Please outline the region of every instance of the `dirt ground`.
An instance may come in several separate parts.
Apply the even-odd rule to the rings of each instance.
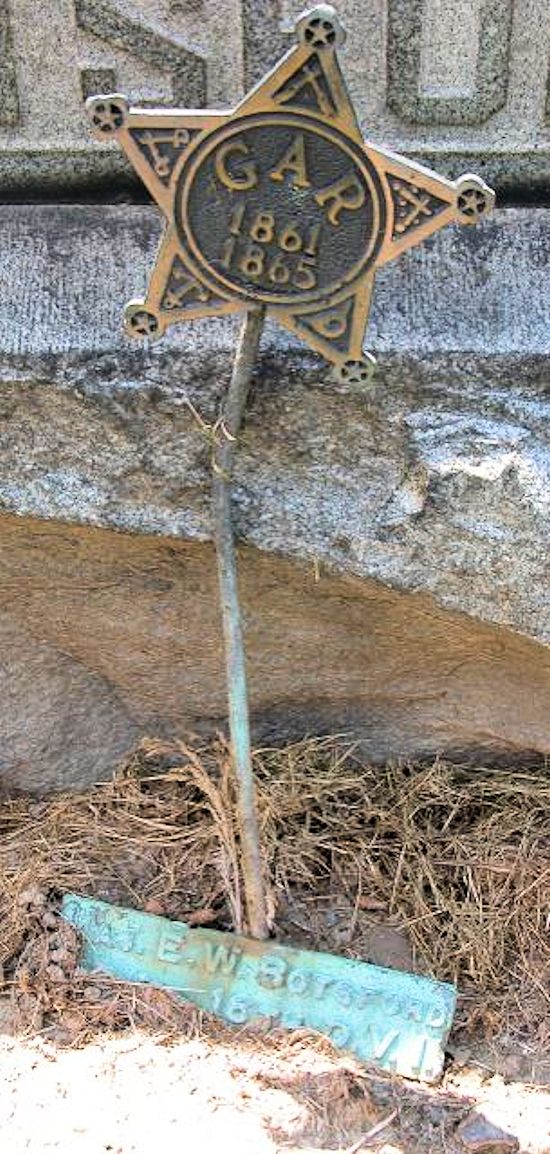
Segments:
[[[521,1081],[506,1080],[480,1064],[451,1063],[441,1086],[432,1088],[367,1073],[356,1065],[330,1054],[318,1042],[290,1037],[284,1044],[235,1035],[213,1040],[197,1026],[190,1037],[174,1038],[137,1030],[99,1037],[79,1048],[64,1049],[38,1037],[0,1037],[0,1130],[3,1148],[11,1154],[65,1154],[148,1154],[156,1148],[252,1154],[340,1152],[370,1151],[374,1154],[462,1154],[469,1149],[545,1154],[550,1151],[550,1091]],[[509,1136],[504,1145],[465,1146],[460,1138],[460,1126],[475,1110]]]
[[[256,1154],[287,1151],[392,1154],[550,1154],[550,775],[544,765],[520,772],[446,765],[369,767],[331,738],[255,756],[272,932],[279,940],[458,982],[459,999],[442,1082],[432,1087],[369,1070],[312,1034],[230,1028],[165,992],[78,970],[79,937],[58,918],[59,898],[67,889],[196,924],[242,932],[244,918],[230,770],[224,744],[199,750],[151,743],[142,745],[109,782],[78,796],[6,798],[0,807],[0,1132],[6,1151],[146,1154],[157,1144]]]

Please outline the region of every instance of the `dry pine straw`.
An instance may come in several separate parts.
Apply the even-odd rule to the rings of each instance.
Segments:
[[[505,1034],[544,1045],[550,1033],[550,827],[550,776],[545,767],[527,772],[459,766],[437,760],[430,765],[372,767],[336,738],[303,741],[278,750],[261,750],[255,754],[265,865],[275,932],[289,938],[288,910],[307,907],[308,945],[368,959],[368,932],[374,921],[407,930],[418,971],[457,981],[462,995],[457,1029],[489,1035]],[[44,801],[21,796],[0,805],[0,959],[24,1024],[42,1026],[46,1012],[69,1008],[67,1028],[85,1033],[86,1023],[105,1022],[105,985],[74,975],[78,942],[60,924],[45,897],[71,890],[198,924],[237,930],[244,928],[233,789],[227,749],[221,741],[207,746],[148,741],[143,741],[112,779],[81,794],[61,794]],[[110,982],[108,1023],[117,1026],[157,1016],[161,1022],[173,1020],[174,1000],[155,990],[132,991]],[[332,938],[326,910],[336,906],[347,911],[348,934]],[[189,1011],[178,1007],[179,1025]]]

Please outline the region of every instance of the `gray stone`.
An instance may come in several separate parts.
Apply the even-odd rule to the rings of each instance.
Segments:
[[[456,1132],[462,1146],[473,1154],[513,1154],[519,1150],[519,1143],[517,1138],[492,1122],[479,1113],[474,1111],[461,1122]]]
[[[388,106],[406,122],[419,125],[463,125],[480,126],[505,107],[508,91],[513,5],[511,0],[467,0],[459,5],[451,5],[439,0],[388,0]]]
[[[133,101],[148,104],[179,103],[188,107],[223,106],[236,102],[243,92],[243,32],[240,0],[204,0],[179,2],[143,0],[139,5],[122,0],[58,0],[50,6],[45,20],[43,0],[0,0],[0,180],[3,191],[27,189],[58,192],[61,188],[99,185],[108,188],[114,177],[134,180],[115,145],[100,146],[92,140],[84,110],[84,99],[93,92],[123,88]]]
[[[238,461],[234,512],[240,537],[255,740],[279,740],[309,731],[350,730],[372,758],[434,754],[513,759],[550,752],[547,706],[550,675],[547,544],[550,533],[549,210],[510,208],[473,231],[450,228],[379,273],[367,341],[380,360],[375,385],[369,392],[334,385],[324,364],[282,331],[268,324]],[[132,346],[119,330],[125,301],[143,292],[161,227],[158,213],[147,206],[84,204],[0,206],[0,445],[2,690],[0,776],[6,788],[81,786],[106,775],[141,734],[216,730],[226,713],[210,515],[210,439],[230,367],[237,321],[221,320],[179,327],[156,346]],[[0,0],[0,183],[4,200],[23,191],[35,199],[85,190],[120,197],[134,180],[116,146],[93,142],[83,112],[83,99],[97,89],[123,89],[134,102],[220,107],[235,103],[287,47],[300,0],[56,0],[45,17],[43,0]],[[364,134],[454,176],[471,167],[512,191],[550,188],[550,31],[546,0],[464,0],[457,6],[438,0],[344,0],[337,5],[349,32],[342,59]]]
[[[303,0],[151,0],[55,0],[45,21],[43,0],[0,0],[0,179],[4,191],[92,187],[107,189],[114,179],[135,182],[115,145],[99,145],[91,139],[83,112],[83,98],[92,91],[108,88],[126,91],[133,102],[220,106],[233,105],[293,41],[289,35]],[[515,6],[511,0],[461,0],[461,5],[432,0],[344,0],[337,6],[349,34],[341,56],[365,136],[419,158],[452,176],[469,169],[480,170],[501,188],[550,187],[549,91],[550,30],[545,0]]]
[[[402,591],[430,593],[438,604],[548,642],[548,540],[550,535],[549,362],[548,287],[550,283],[549,210],[503,210],[475,231],[450,228],[378,274],[368,342],[380,359],[373,390],[340,390],[331,381],[325,364],[281,330],[269,325],[239,455],[235,497],[237,529],[242,539],[262,549],[324,565],[352,576],[376,579]],[[6,289],[0,301],[0,502],[7,512],[197,540],[210,537],[210,443],[199,420],[213,425],[229,372],[236,321],[213,320],[176,327],[155,346],[134,345],[119,331],[124,301],[143,290],[161,225],[155,211],[146,207],[30,206],[0,209],[0,278]]]
[[[111,775],[118,761],[140,736],[207,735],[225,728],[226,706],[215,562],[212,546],[2,515],[0,594],[2,637],[0,737],[0,781],[5,789],[47,790],[86,785]],[[263,744],[319,733],[347,733],[361,743],[364,756],[376,759],[430,756],[437,751],[471,759],[525,764],[532,753],[549,754],[548,702],[550,691],[550,651],[503,628],[491,627],[439,609],[430,597],[396,593],[374,582],[315,573],[315,568],[244,548],[239,553],[251,696],[254,741]]]

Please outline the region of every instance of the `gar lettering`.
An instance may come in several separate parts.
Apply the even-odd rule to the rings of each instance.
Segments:
[[[280,157],[267,171],[262,173],[259,163],[243,134],[222,142],[217,148],[214,158],[214,167],[217,180],[232,192],[247,192],[258,187],[265,174],[273,181],[281,183],[288,181],[290,187],[299,190],[306,190],[312,186],[308,165],[306,139],[303,133],[296,133]],[[366,197],[365,190],[357,175],[351,172],[314,192],[314,199],[321,208],[325,210],[328,222],[335,227],[340,226],[342,213],[356,212],[364,205]]]
[[[362,207],[365,201],[365,191],[359,179],[353,174],[341,178],[325,188],[315,193],[315,199],[321,207],[328,205],[327,216],[330,223],[336,226],[340,225],[340,216],[343,210],[354,211]]]

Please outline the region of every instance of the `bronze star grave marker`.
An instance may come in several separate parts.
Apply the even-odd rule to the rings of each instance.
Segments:
[[[231,112],[133,109],[120,94],[93,97],[87,104],[93,128],[100,140],[116,138],[166,217],[167,225],[145,299],[128,303],[124,324],[130,336],[157,338],[173,323],[244,310],[245,316],[221,418],[213,431],[213,515],[225,640],[232,757],[236,776],[242,867],[250,938],[199,929],[72,895],[65,897],[63,912],[85,935],[84,966],[101,966],[119,977],[164,985],[236,1024],[262,1020],[323,1030],[338,1045],[386,1069],[433,1080],[439,1074],[455,1002],[455,988],[426,978],[384,970],[347,959],[297,950],[270,942],[251,756],[247,686],[231,510],[231,479],[237,443],[266,312],[330,361],[339,381],[361,386],[370,378],[375,359],[362,349],[376,269],[453,221],[473,225],[491,209],[495,194],[478,178],[468,174],[453,182],[363,139],[335,55],[345,36],[333,8],[323,4],[305,13],[296,24],[296,43],[267,77]]]

